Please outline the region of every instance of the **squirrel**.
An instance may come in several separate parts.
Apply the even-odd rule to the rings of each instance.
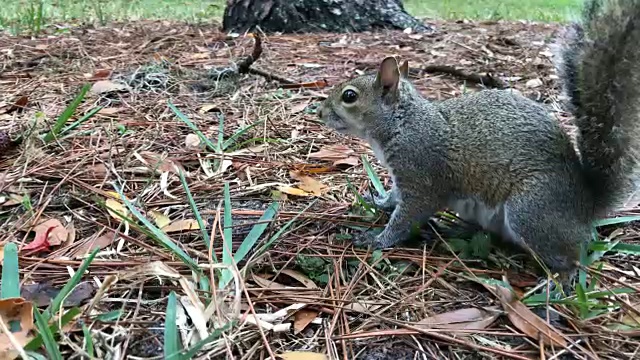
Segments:
[[[473,223],[511,243],[534,252],[550,270],[559,274],[563,286],[575,277],[582,245],[591,237],[593,221],[604,216],[618,205],[636,185],[640,139],[640,0],[590,0],[584,5],[581,21],[566,27],[560,39],[556,68],[578,130],[577,150],[568,135],[543,105],[509,89],[487,89],[436,102],[425,99],[410,81],[408,60],[400,66],[395,57],[385,57],[375,73],[362,75],[335,85],[316,111],[322,123],[340,133],[357,137],[369,143],[379,161],[387,168],[392,181],[392,187],[386,196],[364,196],[373,205],[392,213],[382,233],[375,235],[371,230],[356,234],[352,240],[355,246],[370,246],[375,249],[389,248],[408,238],[414,226],[427,221],[435,212],[447,208],[458,213],[460,218]]]

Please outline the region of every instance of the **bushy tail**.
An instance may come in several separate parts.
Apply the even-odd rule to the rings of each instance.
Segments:
[[[628,195],[634,186],[640,150],[640,0],[587,0],[583,13],[582,23],[571,26],[568,30],[560,51],[560,57],[557,66],[578,127],[578,145],[586,177],[592,189],[598,210],[608,210]]]

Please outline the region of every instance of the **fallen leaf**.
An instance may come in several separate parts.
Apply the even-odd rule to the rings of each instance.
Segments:
[[[360,159],[357,157],[352,156],[347,158],[336,160],[337,161],[333,162],[333,166],[346,165],[352,166],[356,166],[360,163]]]
[[[21,286],[21,297],[33,303],[38,307],[45,307],[50,305],[52,299],[56,297],[61,290],[61,288],[57,288],[50,284],[46,283],[35,283]],[[66,296],[63,303],[65,307],[71,307],[80,306],[83,302],[92,297],[96,289],[91,282],[86,281],[75,286],[68,296]]]
[[[114,199],[108,198],[105,203],[108,212],[115,220],[122,221],[121,216],[128,218],[129,212],[127,208],[120,202]]]
[[[500,313],[494,309],[464,308],[453,311],[435,315],[424,319],[418,322],[417,325],[422,328],[458,329],[471,330],[482,330],[488,327],[499,317]]]
[[[568,346],[567,342],[558,330],[531,311],[528,307],[516,298],[515,298],[510,290],[502,286],[496,284],[493,288],[496,291],[504,309],[513,325],[528,336],[536,340],[541,339],[547,345],[559,346],[565,348]],[[483,285],[489,289],[492,287],[484,283]]]
[[[299,181],[300,181],[299,188],[307,192],[309,192],[316,196],[320,196],[327,191],[328,191],[328,187],[317,180],[310,177],[311,176],[304,175],[298,171],[291,171],[290,174],[291,177]]]
[[[296,114],[304,111],[309,104],[309,101],[306,102],[297,104],[291,108],[291,114]]]
[[[294,320],[293,324],[294,330],[294,334],[297,334],[304,330],[319,314],[319,312],[314,310],[304,308],[298,311],[294,315]]]
[[[121,111],[121,108],[109,107],[111,108],[103,108],[97,112],[99,113],[97,114],[104,115],[114,115]]]
[[[170,224],[172,222],[171,221],[167,216],[162,213],[157,211],[152,210],[148,212],[154,220],[158,228],[162,228]]]
[[[318,159],[335,161],[336,160],[345,159],[355,152],[352,149],[346,146],[342,145],[332,145],[324,147],[317,152],[309,154],[308,157]]]
[[[98,69],[100,70],[96,70],[93,74],[90,74],[89,78],[92,79],[96,80],[99,79],[106,79],[110,77],[112,72],[112,70],[108,69]]]
[[[313,352],[297,351],[290,352],[286,352],[276,356],[278,356],[284,360],[328,360],[328,358],[323,354]]]
[[[200,147],[201,141],[200,137],[195,134],[191,133],[186,136],[185,141],[185,147],[188,149],[195,149]]]
[[[33,309],[33,304],[22,298],[7,298],[0,300],[0,315],[12,334],[17,343],[24,346],[35,337],[30,333],[34,330]],[[7,336],[3,334],[0,338],[0,359],[14,359],[18,357],[17,352]]]
[[[283,289],[288,288],[284,285],[274,281],[268,280],[258,275],[254,274],[252,274],[252,278],[254,282],[261,287],[271,289]]]
[[[72,221],[67,225],[66,229],[68,234],[66,241],[63,243],[65,247],[68,246],[72,245],[75,241],[76,237],[76,231],[74,223]]]
[[[109,92],[126,90],[128,88],[126,85],[108,80],[101,80],[94,83],[90,91],[96,94],[100,94]]]
[[[286,186],[278,186],[277,188],[280,192],[292,195],[299,196],[311,196],[313,195],[303,190],[297,188]]]
[[[74,258],[83,257],[94,250],[96,248],[102,249],[110,245],[114,242],[117,237],[116,233],[111,231],[107,231],[102,235],[91,240],[85,241],[81,243],[71,255]]]
[[[205,104],[199,109],[199,113],[202,114],[204,114],[209,112],[213,110],[217,110],[220,111],[219,106],[214,104]]]
[[[47,249],[51,246],[56,246],[66,242],[69,235],[68,230],[64,227],[60,221],[52,218],[40,223],[32,228],[31,231],[35,232],[35,237],[33,241],[22,248],[23,251],[28,250],[33,250],[38,251]]]
[[[199,225],[196,219],[181,219],[183,220],[178,220],[171,223],[166,226],[159,228],[166,233],[182,231],[199,230]]]
[[[24,109],[27,105],[29,101],[27,96],[20,96],[14,103],[7,111],[7,113],[9,113],[22,109]]]
[[[280,273],[285,274],[293,278],[299,282],[306,287],[311,289],[315,289],[318,288],[316,284],[306,276],[303,274],[297,271],[288,269],[285,269],[280,271]]]
[[[137,158],[147,165],[150,169],[155,170],[161,172],[159,173],[168,172],[177,173],[176,167],[183,172],[185,171],[178,162],[168,158],[149,151],[142,151],[136,154],[141,155]]]
[[[0,195],[0,206],[14,206],[22,203],[24,199],[24,197],[20,195],[9,193],[11,194],[4,194]]]

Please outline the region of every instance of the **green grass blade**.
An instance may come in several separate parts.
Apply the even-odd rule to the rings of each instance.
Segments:
[[[34,314],[38,331],[42,336],[46,351],[49,359],[56,360],[63,360],[57,344],[44,316],[40,312],[37,308],[34,308]]]
[[[608,219],[601,219],[594,222],[594,226],[599,227],[604,226],[613,225],[630,222],[640,220],[640,216],[623,216],[625,217],[620,217]]]
[[[223,152],[224,134],[224,116],[221,114],[218,115],[219,122],[218,141],[216,145],[216,151],[217,153],[221,153]]]
[[[60,132],[64,126],[72,116],[86,95],[92,85],[86,83],[82,88],[80,92],[68,107],[64,111],[60,116],[49,133],[47,133],[43,140],[48,143],[58,136]]]
[[[145,226],[153,234],[152,238],[179,257],[182,261],[194,271],[198,273],[202,272],[197,263],[183,250],[179,247],[163,232],[159,229],[138,211],[124,195],[121,190],[117,185],[113,184],[114,189],[118,192],[122,200],[132,214],[136,216]]]
[[[215,330],[207,337],[197,343],[183,355],[182,359],[191,359],[195,358],[199,350],[206,345],[221,337],[222,333],[230,329],[235,325],[236,321],[234,320]]]
[[[60,330],[60,325],[64,326],[74,319],[81,313],[81,309],[77,307],[69,309],[67,312],[66,311],[59,321],[56,321],[49,325],[49,327],[51,334],[58,334]],[[42,333],[38,333],[36,337],[29,342],[25,347],[25,350],[34,351],[38,350],[43,344],[43,340]]]
[[[385,196],[386,192],[379,178],[370,164],[364,155],[361,156],[363,164],[368,176],[374,187],[380,196]]]
[[[179,347],[177,323],[176,324],[177,314],[177,301],[175,292],[171,291],[169,295],[165,319],[164,340],[164,351],[165,359],[182,359]]]
[[[77,270],[73,276],[65,285],[55,298],[51,302],[49,306],[43,315],[46,322],[50,321],[53,313],[57,312],[61,305],[64,299],[81,280],[84,274],[100,249],[96,247],[90,254],[83,262]]]
[[[198,224],[206,246],[208,251],[211,246],[211,240],[208,232],[204,222],[198,209],[194,199],[191,193],[186,180],[182,171],[178,169],[178,174],[190,206]],[[212,252],[213,261],[217,263],[215,252]]]
[[[95,357],[94,352],[94,346],[92,337],[89,328],[83,322],[82,327],[82,329],[84,337],[84,349],[88,355],[91,360]]]
[[[259,120],[250,125],[247,126],[237,131],[225,141],[222,144],[222,148],[223,152],[225,150],[232,145],[237,141],[237,139],[256,126],[265,121]]]
[[[18,256],[17,244],[8,241],[4,247],[4,256],[2,268],[2,282],[0,285],[0,298],[4,299],[20,297],[20,286]]]
[[[213,151],[216,151],[216,145],[207,138],[195,125],[169,101],[168,104],[169,107],[176,115],[182,121],[194,132],[207,147]]]
[[[243,260],[244,258],[254,246],[260,238],[276,214],[279,206],[277,202],[270,203],[270,205],[258,221],[258,224],[254,225],[243,241],[233,257],[236,264]],[[224,272],[220,282],[220,288],[224,288],[232,278],[232,274],[228,272]]]
[[[229,186],[228,182],[224,182],[224,206],[223,229],[224,237],[222,247],[222,263],[229,266],[233,266],[232,245],[232,230],[233,232],[232,224],[231,203]],[[223,288],[232,277],[231,269],[226,268],[222,270],[221,280],[219,283],[219,288]]]
[[[60,136],[61,136],[75,129],[81,125],[92,117],[102,109],[103,107],[100,106],[93,109],[75,122],[61,130],[60,132]]]
[[[313,206],[319,199],[315,199],[304,209],[282,227],[262,246],[253,254],[256,256],[258,256],[265,252],[274,242],[278,240],[283,233],[297,220],[299,216]]]

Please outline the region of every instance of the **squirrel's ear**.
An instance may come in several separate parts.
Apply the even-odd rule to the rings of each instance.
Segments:
[[[397,61],[395,57],[390,56],[385,58],[382,62],[379,69],[376,79],[376,86],[382,88],[384,94],[388,93],[389,91],[396,92],[400,79],[400,73]]]
[[[403,78],[408,79],[409,73],[409,65],[408,60],[405,60],[403,64],[400,67],[400,72]]]

